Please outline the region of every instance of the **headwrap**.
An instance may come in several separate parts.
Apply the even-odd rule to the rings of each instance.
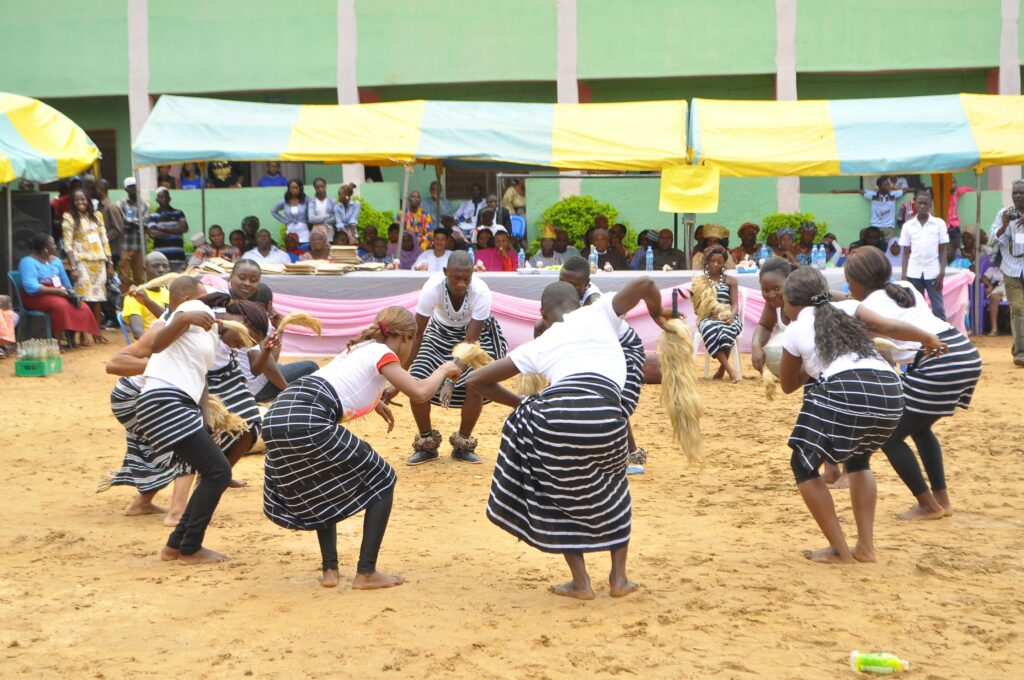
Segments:
[[[399,245],[399,261],[402,269],[412,269],[421,252],[418,246],[419,236],[413,232],[409,231],[405,231],[400,238]],[[404,239],[405,234],[409,234],[412,239],[413,244],[411,249],[407,250],[402,247],[402,242]]]
[[[705,224],[703,231],[703,238],[716,238],[722,240],[724,240],[728,238],[730,234],[729,230],[724,226],[720,224]]]
[[[315,224],[310,231],[312,233],[319,233],[324,237],[329,247],[333,237],[333,232],[331,228],[323,224]]]
[[[778,230],[776,234],[777,238],[781,239],[781,237],[787,234],[795,240],[796,240],[796,232],[792,228],[788,227],[783,228]]]

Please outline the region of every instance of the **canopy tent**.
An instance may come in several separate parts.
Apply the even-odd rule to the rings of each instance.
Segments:
[[[153,109],[133,148],[136,166],[218,160],[406,164],[421,162],[477,163],[491,167],[535,167],[583,170],[658,171],[664,166],[685,163],[687,104],[684,100],[603,104],[540,104],[434,101],[421,100],[357,105],[280,105],[163,95]]]
[[[750,177],[797,175],[818,176],[949,172],[1000,165],[1024,164],[1024,96],[961,94],[936,96],[849,100],[761,101],[693,100],[689,128],[690,151],[693,164],[717,166],[723,175]]]
[[[51,107],[35,99],[13,94],[0,92],[0,183],[10,183],[17,179],[44,182],[73,175],[93,165],[99,156],[98,149],[85,132],[68,118]]]

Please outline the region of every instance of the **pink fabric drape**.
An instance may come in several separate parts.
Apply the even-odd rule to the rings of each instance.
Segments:
[[[274,308],[283,313],[302,311],[319,318],[323,325],[323,334],[318,338],[305,328],[291,328],[286,331],[283,344],[283,354],[290,356],[332,356],[344,349],[348,341],[372,323],[377,313],[384,307],[395,305],[414,311],[419,295],[419,290],[400,295],[364,300],[335,300],[274,293]],[[511,349],[532,339],[534,324],[540,317],[540,302],[492,292],[492,314],[498,319]],[[965,317],[969,304],[968,287],[974,280],[974,273],[967,271],[947,275],[944,284],[945,309],[949,320],[961,332],[965,331]],[[752,334],[765,304],[758,290],[745,287],[744,328],[740,340],[741,351],[749,352]],[[659,329],[647,314],[646,308],[641,304],[627,314],[627,320],[641,337],[647,350],[653,350]],[[205,276],[203,283],[213,289],[227,291],[227,281],[215,276]],[[692,307],[688,300],[679,300],[679,311],[687,316],[687,323],[693,328],[695,324]],[[665,308],[671,307],[671,287],[662,290],[662,303]],[[679,289],[690,290],[688,283]]]

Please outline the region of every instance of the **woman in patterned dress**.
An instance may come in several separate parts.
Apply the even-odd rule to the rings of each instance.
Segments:
[[[102,303],[106,301],[106,289],[107,277],[113,273],[111,254],[102,215],[93,209],[92,204],[83,190],[77,190],[72,197],[72,210],[64,214],[62,226],[64,246],[68,256],[70,276],[81,299],[88,303],[98,324],[102,319]],[[102,344],[108,341],[100,335],[94,335],[94,339]]]

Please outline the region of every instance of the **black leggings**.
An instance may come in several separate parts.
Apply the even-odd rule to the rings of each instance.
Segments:
[[[914,496],[919,496],[929,490],[915,456],[912,450],[905,440],[908,435],[912,438],[918,450],[933,491],[945,491],[946,485],[941,446],[931,428],[940,417],[905,411],[895,431],[882,448],[896,472]]]
[[[791,456],[791,466],[797,485],[820,476],[818,469],[808,470],[804,464],[801,456],[794,450]],[[870,470],[870,460],[872,453],[856,455],[842,462],[842,469],[846,474],[850,474]],[[820,467],[825,461],[819,461],[818,466]]]
[[[205,430],[199,430],[171,447],[177,457],[191,465],[200,476],[200,480],[192,494],[178,524],[167,541],[167,546],[178,549],[182,555],[191,555],[201,548],[206,529],[223,493],[231,482],[231,467],[225,455]]]
[[[393,502],[393,487],[366,509],[364,516],[363,533],[359,559],[357,565],[357,572],[363,574],[373,574],[376,570],[376,562],[387,526]],[[338,569],[337,538],[336,523],[332,523],[316,529],[321,552],[323,569]]]

